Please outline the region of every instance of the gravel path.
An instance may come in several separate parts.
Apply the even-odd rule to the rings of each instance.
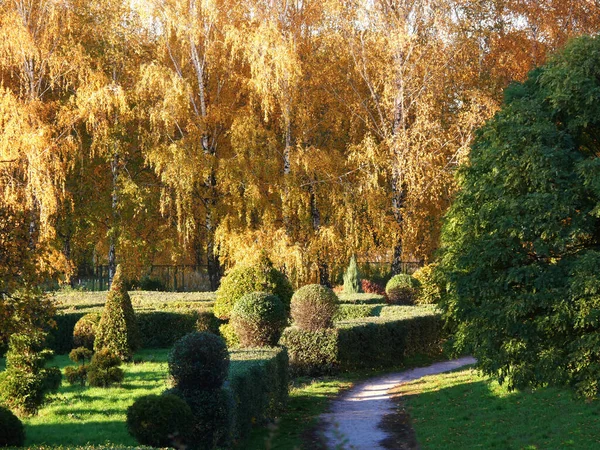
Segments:
[[[453,370],[477,362],[473,357],[465,357],[451,361],[436,363],[428,367],[418,368],[370,379],[355,386],[333,401],[329,412],[321,415],[320,419],[324,423],[325,437],[329,449],[363,449],[367,450],[384,449],[379,443],[389,436],[378,427],[383,417],[393,411],[394,404],[389,395],[388,391],[399,384],[426,376]]]

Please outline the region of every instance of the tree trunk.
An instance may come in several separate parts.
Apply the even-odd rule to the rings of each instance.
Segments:
[[[391,267],[391,271],[392,275],[394,275],[402,273],[402,245],[400,240],[394,246],[394,251],[392,263]]]
[[[117,151],[115,151],[111,162],[112,180],[112,228],[110,231],[110,236],[108,258],[108,272],[109,270],[108,278],[109,286],[112,284],[112,280],[116,270],[116,246],[118,235],[117,236],[118,226],[118,210],[119,194],[118,187],[119,165],[119,155]]]

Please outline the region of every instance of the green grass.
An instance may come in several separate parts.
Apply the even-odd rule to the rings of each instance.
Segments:
[[[418,441],[422,449],[562,449],[566,448],[587,449],[600,449],[600,405],[598,401],[587,402],[576,398],[568,391],[552,388],[545,388],[532,391],[510,391],[496,382],[480,376],[475,371],[468,369],[439,375],[426,377],[400,386],[394,391],[403,395],[404,403],[411,417]]]
[[[179,309],[196,309],[200,308],[207,309],[213,306],[215,298],[215,292],[180,292],[138,291],[131,291],[129,292],[134,308],[139,311],[150,310]],[[62,312],[67,312],[80,311],[84,312],[95,311],[100,311],[103,307],[106,300],[107,291],[97,291],[93,292],[66,289],[53,294],[58,309]]]

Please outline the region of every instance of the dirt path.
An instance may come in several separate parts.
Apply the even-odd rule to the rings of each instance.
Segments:
[[[383,449],[381,442],[389,436],[379,426],[384,416],[393,412],[394,404],[388,393],[390,389],[404,382],[415,380],[424,376],[450,371],[477,362],[471,357],[465,357],[455,360],[437,363],[427,367],[413,369],[397,373],[390,374],[365,381],[358,384],[333,401],[329,412],[321,415],[320,419],[324,423],[325,437],[329,449],[363,449],[368,450]]]

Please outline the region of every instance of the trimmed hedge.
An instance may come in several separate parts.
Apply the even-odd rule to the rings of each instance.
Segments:
[[[340,304],[380,304],[386,301],[384,296],[376,294],[370,293],[358,293],[346,294],[348,293],[337,293]]]
[[[384,304],[374,305],[362,305],[344,304],[340,304],[338,310],[333,318],[335,322],[341,321],[378,316],[380,312],[385,306]]]
[[[376,317],[347,321],[337,323],[335,329],[312,332],[301,330],[295,327],[285,329],[279,344],[286,346],[289,353],[291,373],[295,375],[317,375],[334,373],[340,370],[352,370],[364,368],[379,368],[399,365],[404,358],[418,354],[439,354],[444,336],[442,318],[438,315],[421,310],[420,315],[399,319]]]
[[[153,311],[149,312],[135,312],[143,348],[170,348],[175,342],[186,334],[195,331],[208,331],[218,334],[220,321],[209,311]],[[87,313],[81,312],[57,314],[54,318],[58,326],[49,332],[48,345],[57,354],[67,354],[74,348],[73,337],[74,327],[78,320]]]
[[[240,349],[231,351],[231,367],[228,382],[234,396],[235,404],[235,437],[243,439],[247,437],[254,423],[262,424],[274,419],[279,415],[286,405],[288,396],[288,354],[285,348],[280,347],[264,348],[257,349]]]

